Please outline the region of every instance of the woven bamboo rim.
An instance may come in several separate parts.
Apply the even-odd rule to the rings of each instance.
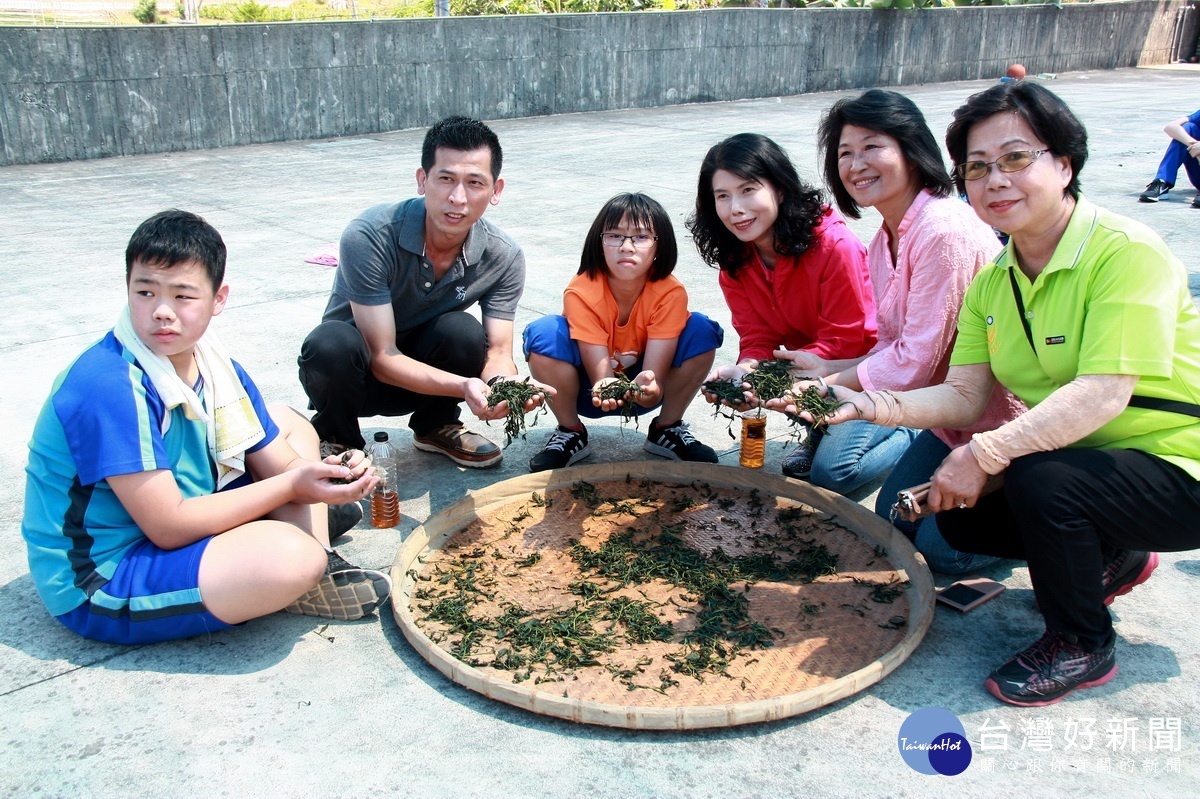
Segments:
[[[853,695],[890,674],[916,649],[932,622],[935,596],[932,577],[923,559],[904,536],[867,509],[844,498],[802,482],[736,467],[678,462],[638,461],[592,465],[519,476],[476,491],[430,517],[408,537],[398,552],[392,568],[394,616],[405,637],[423,658],[454,682],[489,698],[541,714],[583,723],[622,728],[679,730],[741,725],[796,716]],[[596,485],[629,479],[688,484],[696,479],[717,487],[747,491],[799,501],[827,513],[833,513],[867,545],[879,545],[887,550],[886,560],[912,583],[906,595],[910,615],[899,642],[872,662],[813,688],[751,701],[660,707],[562,696],[562,687],[517,684],[462,662],[433,642],[416,623],[411,608],[422,557],[442,548],[454,535],[477,519],[534,493],[567,488],[582,480]]]

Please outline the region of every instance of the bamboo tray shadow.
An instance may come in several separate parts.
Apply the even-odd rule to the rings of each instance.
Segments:
[[[895,670],[918,646],[932,622],[935,596],[932,577],[923,559],[904,536],[867,509],[844,498],[802,482],[731,466],[660,461],[635,461],[574,467],[512,478],[473,493],[430,517],[407,538],[393,562],[393,612],[402,633],[419,654],[449,679],[486,697],[534,712],[581,723],[637,729],[681,730],[741,725],[796,716],[860,692]],[[533,495],[569,488],[581,481],[610,487],[646,479],[686,491],[689,485],[703,484],[718,489],[766,497],[785,505],[803,504],[837,519],[847,547],[857,547],[910,583],[902,598],[907,604],[906,622],[895,632],[881,632],[875,618],[856,619],[850,615],[837,616],[836,599],[825,622],[846,625],[824,639],[826,651],[851,646],[852,654],[822,664],[817,685],[810,674],[803,682],[790,681],[814,655],[813,647],[755,649],[756,656],[762,653],[768,677],[754,682],[760,691],[743,699],[730,680],[710,679],[682,690],[680,700],[651,693],[647,700],[617,685],[590,694],[587,685],[573,684],[564,692],[563,683],[514,682],[511,673],[467,664],[434,642],[418,624],[412,609],[422,567],[427,558],[440,556],[455,534]],[[829,590],[848,588],[848,579],[840,586],[828,585]],[[855,641],[875,641],[855,648]]]

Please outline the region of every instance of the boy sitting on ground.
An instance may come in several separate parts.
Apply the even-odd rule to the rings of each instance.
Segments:
[[[31,442],[22,530],[35,586],[51,614],[71,630],[86,637],[118,644],[152,643],[220,630],[279,610],[338,619],[358,619],[383,604],[391,589],[386,574],[349,565],[330,549],[327,504],[352,504],[368,494],[378,480],[361,452],[318,461],[319,440],[307,419],[286,407],[267,409],[254,383],[208,330],[210,320],[223,310],[230,290],[223,282],[227,250],[218,232],[195,214],[174,210],[155,215],[138,226],[126,250],[127,307],[113,330],[79,356],[57,380],[37,422]],[[335,514],[354,524],[362,514]]]

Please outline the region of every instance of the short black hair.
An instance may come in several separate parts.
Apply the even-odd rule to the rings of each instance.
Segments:
[[[440,147],[467,152],[487,147],[491,153],[491,171],[493,180],[498,179],[501,171],[503,156],[501,147],[497,136],[488,126],[481,121],[463,116],[449,116],[435,123],[427,132],[423,142],[421,166],[427,175],[432,169],[436,160],[436,152]]]
[[[821,191],[803,182],[784,150],[770,138],[757,133],[741,133],[730,137],[710,148],[701,165],[695,207],[686,224],[704,261],[735,276],[747,259],[747,247],[724,225],[716,211],[712,181],[716,171],[725,170],[745,180],[752,180],[774,188],[780,194],[779,213],[773,228],[776,253],[781,255],[801,256],[813,241],[815,229],[824,214],[824,197]]]
[[[1087,133],[1084,126],[1062,99],[1040,84],[1027,80],[1002,83],[968,98],[967,102],[955,111],[953,120],[946,133],[947,148],[956,167],[967,160],[967,139],[972,126],[996,114],[1013,113],[1020,115],[1055,157],[1068,157],[1072,171],[1071,179],[1063,192],[1078,200],[1081,191],[1080,174],[1088,156]],[[955,173],[955,181],[960,193],[966,193],[966,181]]]
[[[845,98],[836,102],[823,117],[818,132],[818,141],[822,157],[825,180],[838,207],[845,216],[857,219],[861,217],[861,208],[853,198],[840,179],[838,165],[838,149],[844,127],[850,125],[885,134],[896,140],[909,166],[916,174],[921,187],[930,191],[934,196],[945,197],[952,193],[954,185],[944,163],[940,149],[920,110],[910,98],[893,91],[872,89],[855,98]]]
[[[127,246],[125,256],[127,286],[130,279],[132,267],[135,262],[159,268],[168,268],[190,261],[199,262],[204,268],[215,292],[224,281],[227,252],[223,239],[216,229],[195,213],[174,209],[170,209],[158,213],[141,223],[133,234]]]
[[[659,202],[642,193],[621,193],[608,200],[597,215],[586,236],[577,274],[594,278],[599,274],[608,274],[602,237],[605,232],[617,228],[624,218],[635,226],[652,230],[657,237],[655,259],[646,277],[651,282],[663,279],[672,273],[677,263],[678,251],[677,243],[670,217]]]

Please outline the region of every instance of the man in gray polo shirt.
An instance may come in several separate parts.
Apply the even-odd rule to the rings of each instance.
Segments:
[[[459,420],[461,401],[482,420],[502,418],[508,407],[487,408],[488,380],[517,374],[513,356],[514,313],[523,290],[525,269],[523,252],[511,238],[481,217],[488,206],[498,204],[504,183],[499,177],[503,154],[496,136],[482,121],[452,116],[435,124],[426,135],[416,179],[419,197],[366,210],[345,229],[340,244],[340,263],[323,320],[305,339],[299,359],[301,382],[316,413],[311,421],[330,451],[364,446],[358,420],[361,416],[409,414],[416,448],[443,454],[462,466],[485,467],[498,465],[503,455],[496,443],[466,429]],[[465,310],[478,301],[483,324]]]

